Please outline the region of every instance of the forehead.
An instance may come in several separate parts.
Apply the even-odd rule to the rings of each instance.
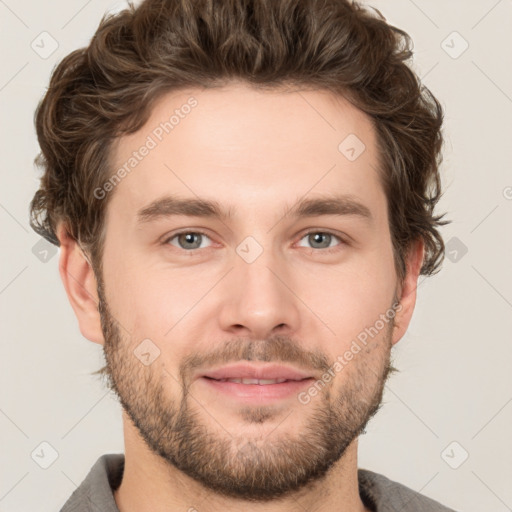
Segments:
[[[340,193],[364,199],[376,209],[384,198],[380,183],[375,131],[370,118],[342,97],[322,90],[281,91],[260,91],[241,83],[221,88],[181,90],[167,94],[156,102],[147,123],[137,132],[120,138],[113,152],[113,173],[125,169],[113,188],[110,209],[121,208],[125,214],[134,217],[138,211],[152,201],[169,194],[185,198],[214,199],[237,212],[256,215],[258,206],[273,204],[293,203],[294,199],[311,195],[336,195]]]

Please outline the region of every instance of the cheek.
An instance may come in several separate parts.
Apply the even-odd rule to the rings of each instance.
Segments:
[[[198,345],[205,337],[199,333],[209,318],[217,318],[217,311],[207,311],[210,303],[222,308],[222,297],[215,297],[215,290],[211,290],[211,300],[201,301],[224,272],[217,266],[198,266],[180,270],[167,268],[163,264],[150,265],[147,258],[136,256],[136,251],[125,251],[115,250],[122,245],[113,244],[105,248],[104,261],[104,273],[107,298],[113,315],[134,338],[133,343],[148,337],[163,346],[172,344],[174,354],[180,354],[179,340],[188,339],[189,344],[197,335]],[[392,302],[396,281],[391,245],[383,237],[371,246],[354,253],[349,259],[338,265],[297,263],[298,267],[283,269],[284,274],[288,274],[291,287],[301,300],[290,296],[288,300],[296,302],[297,309],[308,318],[302,324],[306,329],[316,331],[321,339],[331,338],[338,344],[345,346],[363,330],[374,324],[381,314],[385,314]],[[305,309],[303,301],[317,316]],[[329,327],[330,331],[321,325],[322,321]]]
[[[205,279],[200,280],[179,278],[180,272],[162,269],[158,270],[140,267],[136,272],[132,268],[126,275],[130,276],[128,285],[124,285],[125,292],[123,297],[119,297],[116,303],[119,308],[120,317],[124,319],[126,328],[131,332],[134,344],[148,338],[154,342],[160,349],[161,355],[160,361],[171,367],[192,349],[195,339],[202,340],[204,335],[200,337],[194,331],[204,324],[200,321],[201,313],[200,300],[211,287]]]
[[[168,319],[171,315],[171,311],[168,315],[164,314],[165,305],[159,296],[159,289],[152,280],[143,267],[131,264],[125,259],[118,259],[116,264],[110,264],[104,259],[104,272],[106,299],[112,316],[122,325],[121,329],[124,339],[130,337],[133,344],[147,338],[154,340],[162,339],[162,332],[168,331],[169,327],[165,328],[164,323],[169,323]]]
[[[335,268],[325,268],[315,273],[313,277],[303,280],[300,286],[303,292],[297,294],[308,298],[305,302],[329,327],[336,337],[336,343],[345,346],[361,332],[366,328],[374,325],[381,315],[386,314],[393,302],[396,280],[391,252],[375,251],[362,254],[346,265]],[[327,337],[330,332],[326,329]]]

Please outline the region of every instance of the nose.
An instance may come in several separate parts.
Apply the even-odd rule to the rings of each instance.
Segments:
[[[253,262],[249,263],[235,254],[233,269],[222,283],[223,288],[219,316],[220,328],[225,332],[229,332],[239,336],[245,336],[257,339],[264,339],[278,332],[282,334],[295,332],[300,329],[300,300],[294,292],[294,279],[284,262],[278,262],[278,258],[272,255],[270,250],[266,250]]]

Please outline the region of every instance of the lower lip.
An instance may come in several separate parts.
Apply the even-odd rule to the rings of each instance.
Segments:
[[[261,385],[259,384],[245,384],[226,381],[220,381],[204,377],[199,380],[202,381],[211,388],[217,391],[241,400],[251,402],[265,402],[273,400],[284,399],[297,394],[306,387],[311,385],[314,379],[311,378],[298,381],[286,381],[281,383]]]

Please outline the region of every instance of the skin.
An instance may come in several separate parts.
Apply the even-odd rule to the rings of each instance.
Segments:
[[[111,385],[122,401],[126,459],[123,481],[113,496],[121,512],[197,510],[292,511],[367,511],[359,495],[357,476],[357,437],[379,406],[390,365],[391,347],[404,336],[414,310],[417,283],[423,255],[422,242],[413,243],[406,259],[407,273],[402,283],[397,278],[388,223],[386,198],[379,177],[375,130],[369,118],[341,97],[320,90],[259,92],[236,81],[223,89],[175,91],[158,100],[146,125],[136,133],[122,137],[112,153],[117,170],[162,122],[193,95],[199,104],[112,190],[106,216],[106,235],[102,276],[96,275],[87,258],[60,223],[58,233],[61,244],[60,273],[83,336],[104,346]],[[322,377],[322,363],[330,365],[350,348],[352,341],[391,307],[396,297],[401,302],[395,316],[305,405],[295,395],[262,407],[231,400],[193,376],[194,370],[218,367],[222,361],[278,361],[309,371],[315,378]],[[160,218],[152,223],[137,224],[136,212],[164,194],[217,200],[222,206],[233,208],[233,217],[225,220],[182,216]],[[295,219],[283,214],[300,199],[324,196],[334,192],[348,194],[371,210],[371,222],[357,215],[332,215]],[[337,149],[348,134],[356,134],[367,149],[352,162]],[[235,250],[250,235],[263,248],[260,256],[249,264]],[[144,365],[132,352],[147,338],[161,353],[150,365]],[[199,229],[208,235],[195,242],[170,236],[185,228],[194,234]],[[309,228],[337,235],[324,242],[304,233]],[[297,481],[301,467],[309,474],[309,481]],[[174,434],[180,429],[187,441]],[[327,255],[325,246],[336,249]]]

